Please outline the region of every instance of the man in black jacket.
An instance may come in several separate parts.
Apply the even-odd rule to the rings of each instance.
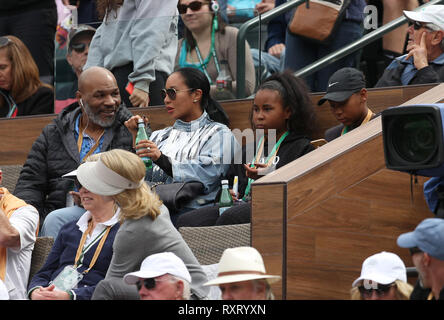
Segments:
[[[116,81],[112,73],[102,67],[93,67],[83,72],[79,78],[79,90],[77,94],[77,102],[67,107],[49,124],[44,128],[41,134],[33,144],[19,177],[14,194],[38,209],[40,216],[40,223],[52,211],[67,206],[67,195],[71,188],[71,181],[61,176],[76,169],[85,158],[92,154],[118,148],[132,151],[132,136],[123,123],[132,116],[129,110],[121,104],[121,100]]]
[[[407,47],[408,54],[402,56],[397,58],[387,67],[382,76],[378,81],[375,87],[397,86],[415,84],[438,83],[444,81],[444,5],[433,5],[425,8],[424,10],[416,12],[412,11],[404,11],[404,15],[408,18],[411,24],[408,29],[409,40]]]

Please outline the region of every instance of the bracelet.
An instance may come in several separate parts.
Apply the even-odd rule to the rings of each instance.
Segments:
[[[74,295],[73,294],[71,290],[67,290],[69,291],[65,291],[68,293],[70,300],[73,300]]]

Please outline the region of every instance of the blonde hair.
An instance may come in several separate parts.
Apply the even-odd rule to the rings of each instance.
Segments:
[[[411,294],[413,290],[413,286],[408,283],[401,280],[395,280],[396,288],[396,293],[397,300],[409,300]],[[363,300],[359,291],[358,286],[354,287],[350,290],[351,297],[351,300]]]
[[[156,194],[152,192],[146,183],[143,183],[138,189],[128,189],[112,197],[116,200],[121,210],[120,217],[121,222],[127,219],[138,219],[148,215],[153,221],[160,213],[160,209],[162,202]],[[125,150],[119,149],[114,149],[109,151],[101,153],[100,156],[101,161],[109,168],[120,175],[136,183],[144,179],[146,170],[144,163],[137,155]]]

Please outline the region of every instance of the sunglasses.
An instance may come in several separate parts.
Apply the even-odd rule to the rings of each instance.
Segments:
[[[79,182],[77,178],[74,180],[74,186],[77,191],[78,191],[83,187],[81,183]]]
[[[186,91],[196,90],[194,88],[179,90],[174,89],[176,88],[169,88],[167,89],[162,89],[161,91],[161,95],[162,99],[165,99],[167,95],[171,100],[175,100],[177,96],[177,92]]]
[[[419,22],[415,21],[411,22],[408,24],[411,26],[413,25],[414,30],[420,30],[421,28],[425,28],[431,31],[435,31],[426,24],[423,24]]]
[[[377,296],[382,297],[386,295],[389,291],[391,287],[395,286],[395,284],[394,283],[386,285],[380,284],[377,285],[377,288],[368,288],[368,289],[363,286],[358,287],[359,290],[362,298],[366,299],[371,298],[373,291],[375,291],[377,295]]]
[[[204,4],[208,4],[208,2],[192,1],[194,2],[190,2],[188,5],[182,4],[178,4],[178,6],[177,7],[180,14],[184,14],[186,13],[188,8],[189,8],[193,11],[197,11],[201,9]]]
[[[3,47],[9,44],[9,43],[13,43],[12,42],[8,37],[2,36],[4,37],[0,37],[0,47]]]
[[[78,53],[83,53],[88,46],[89,48],[89,45],[85,43],[79,43],[75,44],[72,44],[70,47],[75,51]]]
[[[413,255],[417,253],[421,253],[424,252],[417,247],[412,247],[414,248],[409,248],[410,254],[411,255]]]
[[[156,282],[159,282],[170,281],[170,279],[161,279],[151,278],[147,278],[145,279],[141,279],[136,283],[137,289],[139,292],[141,289],[143,285],[146,289],[151,290],[155,288],[156,286]]]

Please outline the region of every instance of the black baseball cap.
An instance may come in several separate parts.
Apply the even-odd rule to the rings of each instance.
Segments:
[[[327,93],[319,100],[318,105],[322,105],[326,100],[330,100],[336,102],[341,102],[346,100],[353,94],[360,91],[363,87],[364,89],[366,85],[364,74],[359,70],[352,68],[346,67],[348,68],[343,68],[335,72],[330,78],[328,82]]]

